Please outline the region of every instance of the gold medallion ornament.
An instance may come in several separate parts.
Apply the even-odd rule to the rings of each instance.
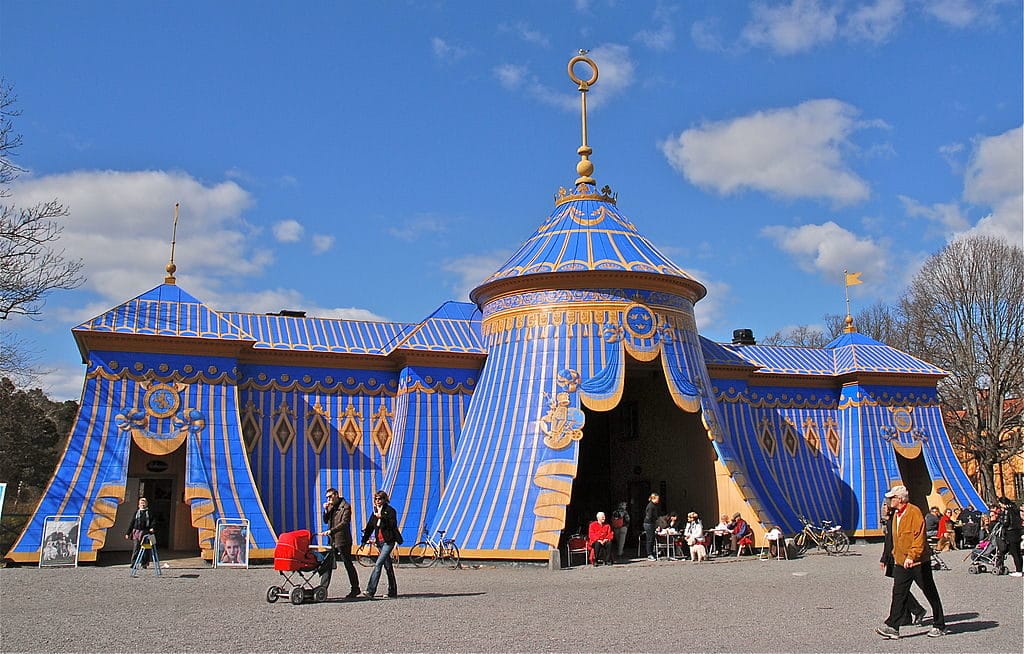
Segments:
[[[892,418],[894,427],[900,432],[905,433],[910,432],[913,427],[913,417],[910,408],[904,407],[900,407],[892,410]]]
[[[147,413],[151,416],[157,418],[167,418],[175,414],[179,409],[181,405],[181,401],[176,388],[167,384],[157,384],[149,387],[143,397],[143,405]]]

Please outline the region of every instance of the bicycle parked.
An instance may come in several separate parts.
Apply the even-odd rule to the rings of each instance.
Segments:
[[[811,542],[815,543],[819,551],[823,550],[828,554],[840,554],[848,552],[850,547],[850,540],[841,525],[835,524],[829,520],[823,520],[821,525],[815,525],[800,515],[800,520],[804,528],[794,537],[794,545],[798,555],[804,555],[807,551]]]
[[[379,554],[379,549],[376,543],[371,542],[369,543],[361,544],[356,551],[355,557],[358,563],[364,567],[374,567]],[[397,546],[392,550],[391,557],[392,561],[395,565],[399,565],[400,556]]]
[[[423,539],[411,547],[409,556],[414,565],[418,567],[429,567],[433,565],[439,560],[450,568],[455,569],[460,566],[460,551],[454,540],[450,538],[444,538],[445,530],[437,530],[434,537],[430,537],[428,531],[423,532]]]

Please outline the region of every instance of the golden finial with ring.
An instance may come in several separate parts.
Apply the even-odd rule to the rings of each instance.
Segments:
[[[172,236],[170,256],[170,260],[165,269],[168,274],[163,281],[167,284],[175,284],[176,282],[175,273],[177,268],[174,262],[174,256],[176,241],[176,230],[178,222],[179,212],[179,203],[175,203],[174,208],[174,218],[172,232]]]
[[[582,143],[577,152],[580,156],[580,160],[577,164],[576,169],[579,176],[576,180],[575,184],[596,184],[592,175],[595,168],[589,158],[593,151],[588,144],[586,95],[598,78],[598,68],[593,60],[585,56],[589,51],[580,49],[578,56],[573,57],[568,63],[568,73],[571,80],[577,84],[581,95]],[[587,79],[582,79],[575,74],[574,66],[582,62],[591,68],[591,76]]]

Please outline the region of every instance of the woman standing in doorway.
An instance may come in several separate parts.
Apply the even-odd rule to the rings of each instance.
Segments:
[[[149,510],[147,498],[141,496],[138,501],[138,508],[128,526],[125,538],[133,541],[133,548],[131,560],[132,567],[140,563],[143,568],[148,568],[149,562],[149,551],[144,551],[141,561],[139,558],[143,537],[154,533],[152,515]]]

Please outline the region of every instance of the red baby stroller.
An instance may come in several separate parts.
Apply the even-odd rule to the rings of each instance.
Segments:
[[[319,556],[310,550],[311,532],[307,530],[281,533],[274,555],[274,568],[285,578],[282,586],[270,586],[265,597],[272,604],[280,598],[290,599],[292,604],[299,605],[306,601],[321,602],[325,601],[335,562],[335,557],[333,549],[328,550],[324,556]],[[313,584],[313,575],[318,575],[320,579],[318,586]],[[298,583],[293,579],[299,577]]]

